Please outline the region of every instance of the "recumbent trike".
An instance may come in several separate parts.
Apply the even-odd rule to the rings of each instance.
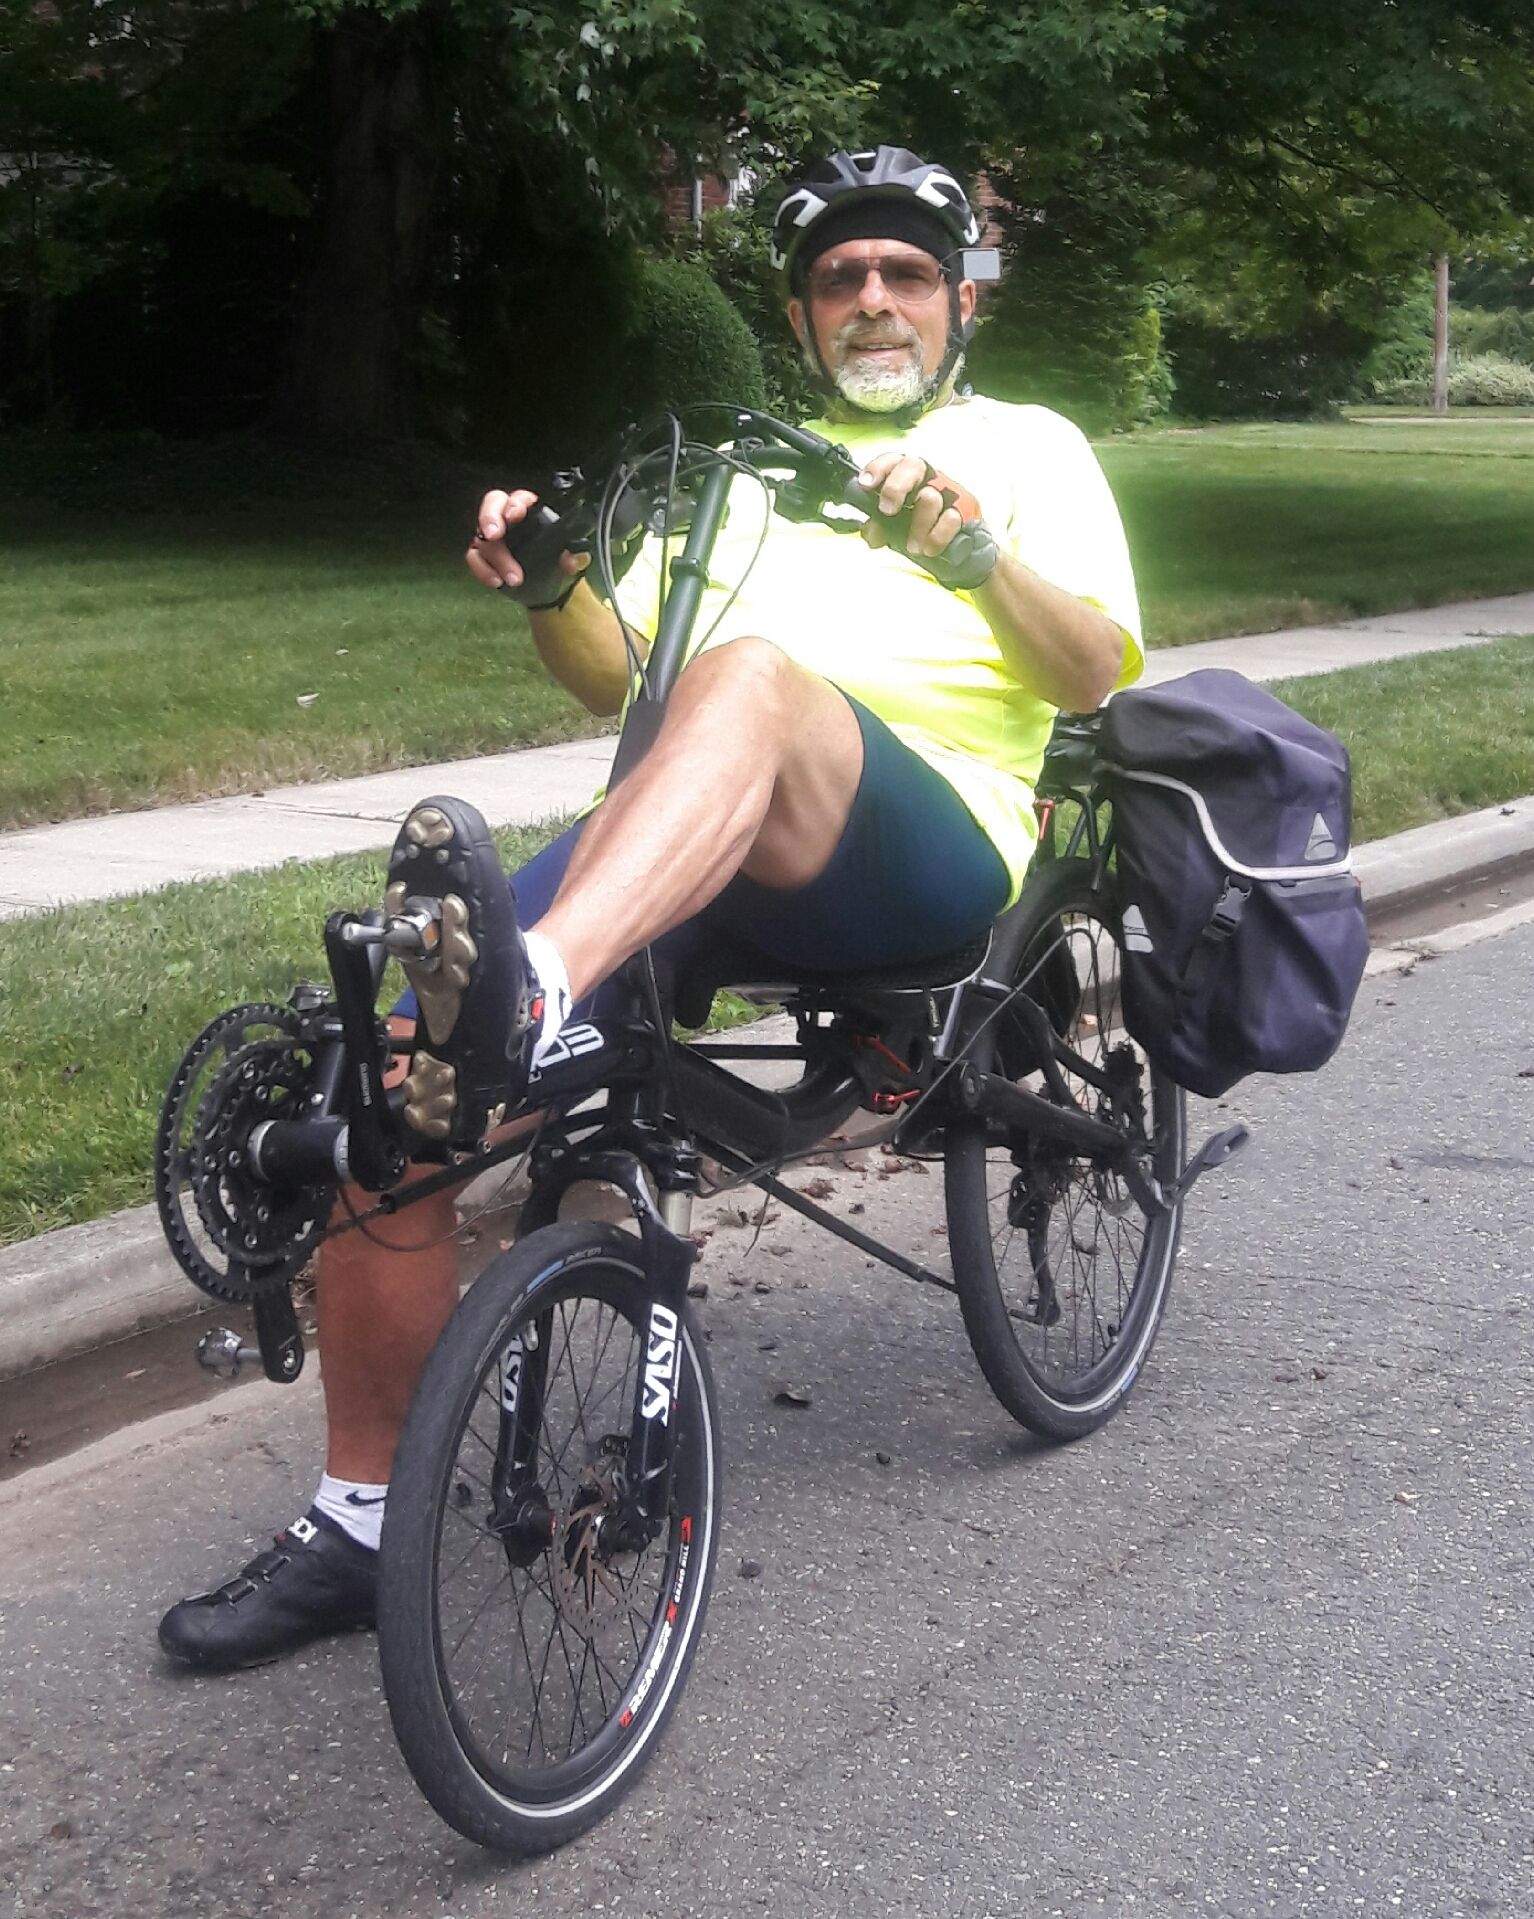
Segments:
[[[529,1182],[518,1238],[466,1293],[428,1361],[394,1460],[380,1565],[379,1638],[388,1705],[410,1770],[444,1820],[487,1847],[527,1854],[560,1844],[607,1812],[646,1764],[678,1697],[702,1630],[719,1534],[720,1441],[711,1368],[689,1317],[690,1219],[704,1157],[910,1278],[955,1292],[983,1375],[1011,1416],[1055,1441],[1089,1433],[1122,1405],[1146,1359],[1167,1302],[1187,1189],[1245,1140],[1236,1126],[1188,1156],[1183,1095],[1121,1031],[1111,825],[1095,787],[1094,718],[1058,721],[1038,792],[1048,828],[1021,897],[972,948],[886,972],[789,979],[762,956],[721,947],[679,979],[643,952],[623,970],[620,1011],[580,1025],[520,1111],[539,1115],[531,1132],[465,1157],[413,1132],[383,1077],[394,1041],[376,1005],[389,957],[429,954],[435,930],[410,912],[336,912],[325,927],[331,987],[297,986],[289,1002],[231,1008],[196,1037],[169,1086],[156,1145],[156,1194],[169,1243],[193,1282],[217,1299],[251,1304],[262,1365],[273,1380],[296,1378],[304,1351],[289,1287],[321,1241],[515,1157]],[[684,540],[621,733],[615,778],[645,749],[688,652],[731,480],[759,478],[777,511],[854,530],[875,506],[844,449],[754,411],[734,411],[724,447],[689,438],[679,418],[627,435],[600,478],[564,474],[512,542],[528,576],[583,546],[611,598],[616,550],[645,529]],[[943,1160],[951,1276],[925,1268],[780,1182],[784,1167],[813,1153],[860,1108],[877,1122],[858,1141]],[[677,1040],[672,1026],[701,1027],[719,987],[783,1003],[796,1025],[791,1045],[752,1044],[749,1033]],[[624,1195],[634,1227],[558,1218],[568,1188],[595,1180]],[[786,1091],[766,1091],[728,1066],[768,1058],[801,1068]],[[371,1212],[331,1220],[342,1180],[378,1196]],[[430,841],[431,802],[411,815]]]

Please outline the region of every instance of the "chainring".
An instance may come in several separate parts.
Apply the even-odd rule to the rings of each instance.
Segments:
[[[155,1197],[167,1243],[181,1268],[200,1290],[221,1302],[244,1303],[279,1290],[302,1267],[322,1231],[327,1189],[307,1188],[297,1211],[318,1211],[313,1233],[298,1233],[289,1194],[276,1195],[263,1186],[261,1197],[267,1204],[277,1197],[288,1237],[281,1246],[271,1220],[261,1223],[255,1259],[244,1249],[235,1254],[204,1217],[201,1193],[215,1191],[219,1171],[203,1159],[203,1111],[209,1106],[209,1120],[227,1116],[228,1100],[208,1103],[234,1060],[254,1045],[273,1045],[297,1064],[305,1046],[303,1021],[292,1008],[262,1002],[237,1005],[209,1022],[189,1046],[169,1084],[157,1127],[154,1163]],[[220,1196],[219,1207],[233,1218],[229,1204]]]
[[[253,1130],[264,1121],[298,1117],[313,1080],[313,1056],[298,1042],[285,1036],[252,1041],[234,1054],[204,1094],[195,1121],[190,1162],[192,1190],[202,1222],[216,1246],[232,1260],[255,1271],[258,1285],[268,1269],[277,1268],[285,1279],[300,1270],[318,1242],[329,1208],[330,1184],[278,1187],[257,1176],[248,1149]]]

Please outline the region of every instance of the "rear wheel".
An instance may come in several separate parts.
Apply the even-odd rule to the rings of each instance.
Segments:
[[[682,1317],[670,1505],[657,1536],[646,1544],[625,1527],[626,1459],[653,1298],[637,1237],[612,1226],[584,1222],[555,1225],[532,1235],[486,1269],[456,1311],[426,1366],[396,1454],[384,1531],[379,1602],[380,1647],[386,1695],[403,1754],[424,1795],[455,1830],[491,1849],[525,1856],[557,1847],[605,1815],[641,1773],[675,1704],[701,1633],[717,1543],[719,1467],[713,1382],[702,1350]]]
[[[1180,1230],[1180,1209],[1147,1216],[1117,1172],[1078,1150],[977,1117],[950,1126],[944,1153],[949,1244],[966,1331],[986,1379],[1009,1414],[1043,1437],[1066,1441],[1098,1428],[1124,1402],[1148,1354],[1167,1303]],[[1143,1165],[1166,1183],[1176,1179],[1186,1155],[1183,1091],[1155,1069],[1118,1023],[1121,926],[1111,894],[1091,884],[1083,862],[1046,863],[1030,881],[1024,904],[1032,903],[1013,981],[1043,1008],[1056,1035],[1065,1090],[1078,1110],[1127,1128],[1144,1144]],[[977,1043],[976,1064],[1056,1101],[1019,1021],[1003,1012]]]

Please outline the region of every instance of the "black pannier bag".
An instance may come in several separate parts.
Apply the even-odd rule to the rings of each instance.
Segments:
[[[1351,869],[1351,765],[1342,743],[1236,672],[1207,668],[1158,686],[1121,692],[1106,707],[1101,739],[1107,797],[1113,802],[1124,941],[1122,996],[1125,1025],[1155,1063],[1191,1092],[1213,1098],[1253,1072],[1288,1073],[1314,1070],[1330,1059],[1342,1039],[1367,956],[1368,938],[1359,885]]]

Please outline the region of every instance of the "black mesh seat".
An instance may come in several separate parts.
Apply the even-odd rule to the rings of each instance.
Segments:
[[[987,952],[990,934],[972,940],[955,951],[904,964],[854,972],[822,972],[804,968],[790,968],[744,944],[722,941],[705,949],[675,983],[675,1015],[684,1026],[703,1025],[715,994],[723,989],[771,992],[776,998],[801,993],[824,993],[853,998],[876,994],[931,990],[953,986],[975,971]]]

